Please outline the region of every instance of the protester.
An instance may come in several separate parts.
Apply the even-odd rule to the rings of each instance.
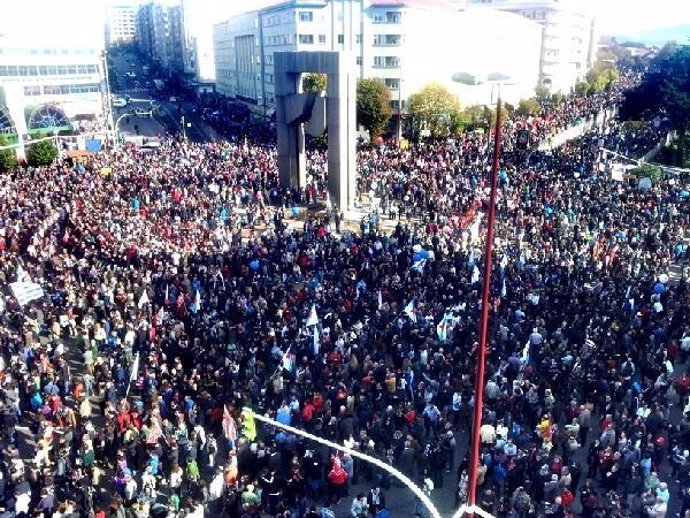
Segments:
[[[366,496],[351,502],[351,516],[384,512],[391,479],[385,471],[272,427],[251,424],[244,407],[376,457],[440,493],[445,484],[457,489],[457,505],[467,503],[468,459],[459,442],[474,405],[474,375],[488,178],[484,136],[472,135],[410,148],[364,147],[358,153],[358,197],[365,214],[354,226],[345,223],[341,207],[328,206],[325,152],[309,152],[309,184],[301,191],[279,185],[276,148],[266,139],[197,144],[167,138],[156,151],[130,147],[98,153],[82,166],[64,160],[40,169],[18,169],[0,179],[0,272],[6,283],[36,282],[46,294],[23,305],[6,289],[1,335],[4,508],[18,512],[37,509],[63,516],[107,509],[111,516],[228,514],[320,516],[331,514],[353,485]],[[557,149],[522,148],[515,134],[528,126],[536,141],[612,106],[637,78],[626,76],[609,91],[593,97],[568,97],[561,106],[545,106],[541,117],[506,122],[498,205],[482,436],[479,498],[499,515],[622,516],[627,512],[667,513],[677,489],[687,486],[690,413],[684,413],[682,346],[688,312],[686,279],[669,279],[689,222],[688,184],[682,177],[647,190],[612,178],[610,150],[636,158],[655,145],[664,129],[663,121],[636,129],[633,137],[614,117]],[[206,115],[224,120],[222,104]]]

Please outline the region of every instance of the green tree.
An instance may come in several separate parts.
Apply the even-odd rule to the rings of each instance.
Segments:
[[[327,75],[322,73],[308,73],[303,76],[302,81],[302,87],[304,92],[308,92],[319,93],[326,90],[327,86]]]
[[[379,80],[375,79],[364,79],[358,82],[356,94],[357,118],[358,124],[366,128],[369,132],[371,137],[379,136],[385,129],[392,115],[391,104],[391,97],[389,89]]]
[[[656,165],[644,162],[639,166],[632,170],[632,173],[639,178],[643,178],[646,177],[650,178],[653,184],[657,184],[661,178],[661,168]]]
[[[453,131],[453,121],[457,120],[460,110],[460,104],[458,98],[444,86],[438,83],[430,83],[414,94],[410,96],[408,104],[409,110],[419,127],[428,129],[434,138],[440,138],[448,136]]]
[[[561,91],[556,91],[558,92],[553,93],[551,97],[552,102],[557,106],[561,104],[564,100],[565,96],[564,95]]]
[[[502,124],[510,118],[510,114],[505,104],[502,104],[500,112],[500,120]],[[495,127],[496,121],[496,116],[497,114],[496,109],[491,109],[490,114],[490,120],[492,128]]]
[[[589,86],[589,93],[596,93],[600,92],[604,90],[607,84],[605,76],[599,71],[595,69],[591,69],[586,75],[586,81]]]
[[[459,116],[462,121],[464,128],[468,130],[483,129],[487,129],[489,112],[483,105],[469,105],[460,112]]]
[[[547,86],[543,85],[538,85],[535,89],[535,95],[536,99],[540,101],[548,99],[550,94],[550,90]]]
[[[576,84],[574,89],[575,89],[576,94],[581,96],[585,95],[589,92],[590,86],[588,82],[584,81],[581,81]]]
[[[35,167],[47,165],[51,164],[58,156],[58,151],[54,144],[49,140],[45,140],[43,141],[34,143],[29,145],[26,151],[26,159],[28,164]]]
[[[521,116],[533,116],[538,114],[541,108],[539,102],[535,99],[520,99],[516,113]]]
[[[0,152],[0,172],[6,172],[12,170],[17,164],[16,155],[14,149],[2,149]],[[7,137],[0,135],[0,147],[5,146],[11,144],[11,141]]]
[[[686,134],[690,128],[690,48],[686,46],[666,45],[650,63],[647,72],[638,88],[627,92],[620,110],[621,118],[629,120],[651,119],[666,114],[673,128],[681,135]]]

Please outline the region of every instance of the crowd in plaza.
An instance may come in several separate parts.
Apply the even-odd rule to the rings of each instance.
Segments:
[[[388,514],[386,495],[397,484],[385,470],[274,427],[253,423],[245,408],[376,457],[402,471],[432,495],[451,485],[457,506],[467,503],[469,459],[464,455],[474,402],[473,394],[488,174],[485,136],[469,135],[410,148],[372,147],[358,151],[360,208],[372,211],[353,227],[327,199],[324,154],[310,153],[309,185],[303,190],[282,188],[278,181],[275,147],[251,142],[194,144],[170,138],[155,150],[128,148],[101,152],[81,165],[64,160],[40,169],[19,169],[0,178],[0,274],[5,282],[37,282],[46,295],[21,307],[6,289],[0,336],[2,452],[0,516],[115,517],[249,516],[382,518]],[[641,191],[635,182],[613,180],[600,141],[622,154],[638,155],[657,143],[662,128],[648,128],[626,136],[615,119],[555,150],[537,151],[516,146],[510,133],[529,125],[542,138],[547,130],[534,118],[510,127],[502,155],[487,367],[478,504],[498,517],[666,517],[672,494],[684,518],[690,516],[683,490],[690,484],[690,414],[683,409],[690,382],[683,368],[690,350],[687,283],[670,281],[671,264],[685,257],[684,235],[690,221],[687,186],[681,178]],[[626,78],[604,95],[571,98],[543,118],[552,132],[618,103]],[[403,516],[429,513],[419,502]],[[318,214],[305,208],[321,203]]]

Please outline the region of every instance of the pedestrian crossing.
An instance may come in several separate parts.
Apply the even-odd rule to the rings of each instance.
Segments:
[[[123,89],[117,93],[123,95],[126,94],[147,93],[149,90],[146,88],[142,87],[135,87],[137,88]]]

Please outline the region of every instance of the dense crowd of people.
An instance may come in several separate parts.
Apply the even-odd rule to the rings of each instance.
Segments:
[[[346,223],[342,208],[327,204],[325,155],[310,153],[309,183],[302,191],[279,186],[275,148],[250,142],[194,144],[168,138],[159,149],[103,151],[79,166],[65,159],[45,168],[19,169],[1,178],[0,273],[6,282],[39,282],[46,295],[21,307],[6,289],[0,339],[3,465],[0,474],[0,516],[177,516],[386,517],[386,492],[396,484],[385,470],[276,428],[253,423],[247,409],[374,456],[405,473],[432,495],[451,485],[456,507],[468,501],[468,457],[464,455],[474,402],[474,372],[488,176],[483,136],[470,136],[408,148],[373,147],[358,151],[358,193],[368,214],[355,226]],[[492,326],[481,432],[480,506],[499,517],[640,517],[665,518],[672,492],[684,517],[690,516],[684,495],[690,470],[690,416],[683,409],[690,382],[683,369],[690,347],[687,283],[669,280],[672,262],[685,256],[684,235],[690,219],[685,180],[662,181],[647,191],[633,182],[614,180],[600,141],[615,144],[615,151],[638,156],[657,142],[659,128],[626,135],[618,121],[611,121],[553,151],[522,149],[508,135],[502,156],[491,308]],[[544,117],[555,129],[617,103],[627,78],[602,96],[568,98],[556,115]],[[325,200],[326,209],[314,214],[304,207]],[[429,514],[419,500],[407,514]]]

